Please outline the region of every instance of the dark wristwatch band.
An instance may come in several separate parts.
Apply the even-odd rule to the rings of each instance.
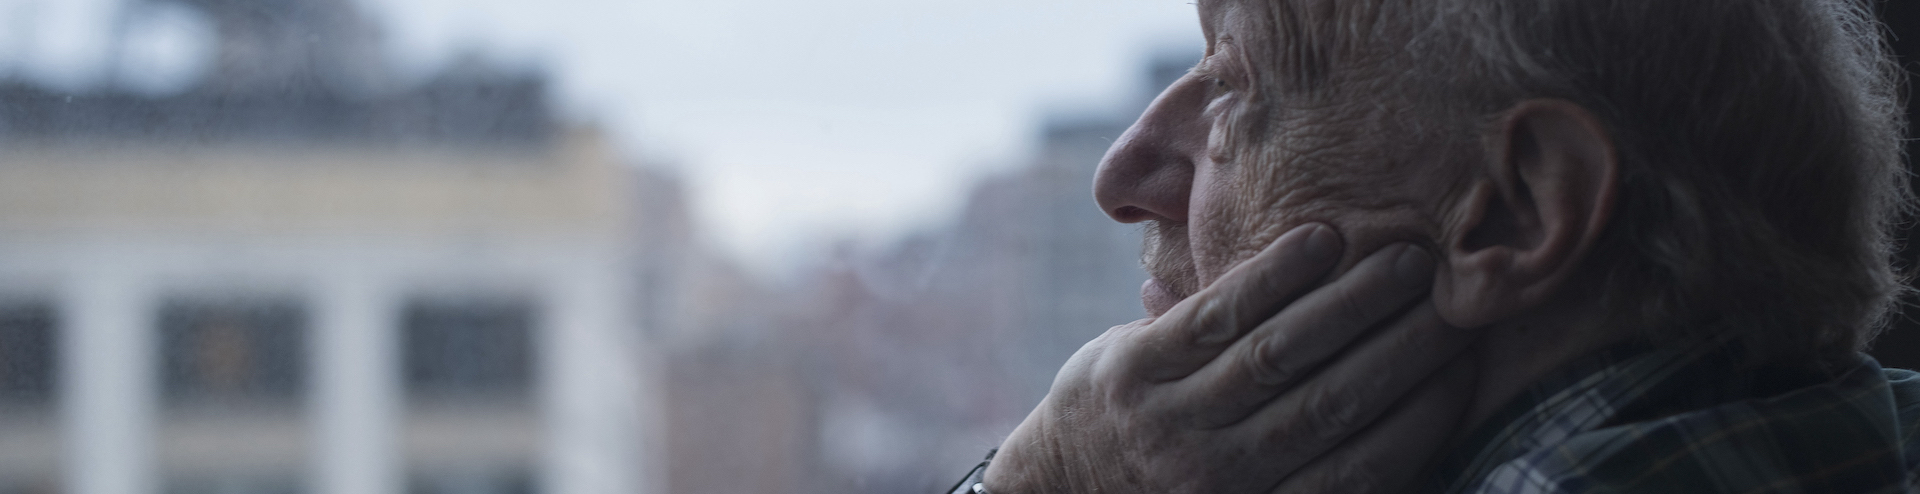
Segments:
[[[989,494],[982,483],[985,470],[997,452],[997,448],[989,451],[983,460],[979,463],[951,488],[945,492],[949,494]]]

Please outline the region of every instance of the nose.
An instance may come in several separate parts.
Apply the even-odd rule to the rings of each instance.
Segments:
[[[1160,94],[1137,121],[1115,142],[1101,161],[1095,176],[1094,191],[1096,202],[1109,217],[1124,224],[1152,220],[1186,221],[1195,168],[1205,158],[1209,127],[1202,114],[1206,103],[1206,86],[1203,78],[1189,75],[1180,79]]]

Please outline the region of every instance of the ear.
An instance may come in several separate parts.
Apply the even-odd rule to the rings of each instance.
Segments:
[[[1468,187],[1447,206],[1456,212],[1444,238],[1447,261],[1435,287],[1435,302],[1443,318],[1456,327],[1485,326],[1548,303],[1576,271],[1603,231],[1613,206],[1618,169],[1615,147],[1598,119],[1584,108],[1567,100],[1526,100],[1508,110],[1486,138],[1486,158],[1468,173]]]

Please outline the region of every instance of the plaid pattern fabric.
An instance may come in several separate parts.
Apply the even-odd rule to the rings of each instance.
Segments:
[[[1614,492],[1841,493],[1920,492],[1913,473],[1920,453],[1920,374],[1904,370],[1884,370],[1866,355],[1835,378],[1776,370],[1741,370],[1727,344],[1713,344],[1681,349],[1616,348],[1572,365],[1531,388],[1469,437],[1457,454],[1440,460],[1430,491],[1453,493],[1610,493]]]

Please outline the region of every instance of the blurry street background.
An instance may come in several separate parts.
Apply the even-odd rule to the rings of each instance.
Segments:
[[[960,476],[1036,405],[1061,362],[1105,328],[1139,318],[1138,229],[1106,220],[1090,199],[1097,159],[1154,94],[1197,61],[1200,44],[1192,5],[1183,0],[669,1],[647,0],[0,0],[0,494],[314,494],[931,493]],[[1920,346],[1891,339],[1879,349],[1890,363],[1920,362]]]
[[[0,494],[370,494],[928,492],[960,475],[1036,404],[1055,370],[1084,340],[1139,316],[1136,232],[1102,217],[1088,194],[1095,161],[1148,99],[1198,57],[1193,7],[1178,0],[840,2],[551,0],[0,0]]]

